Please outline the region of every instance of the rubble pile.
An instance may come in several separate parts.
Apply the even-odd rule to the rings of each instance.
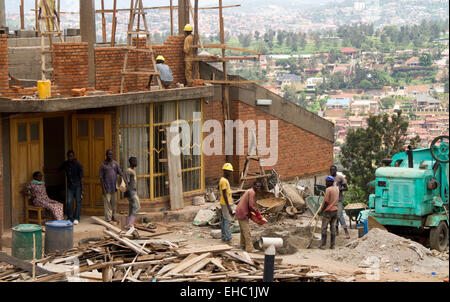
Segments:
[[[397,271],[401,270],[404,271],[427,272],[445,265],[448,260],[448,250],[446,253],[447,260],[441,260],[446,258],[444,254],[437,252],[441,256],[437,257],[434,252],[418,243],[391,233],[376,228],[371,230],[368,234],[349,243],[345,247],[339,248],[335,251],[333,256],[336,260],[354,264],[364,268],[376,266],[383,268],[391,268]]]

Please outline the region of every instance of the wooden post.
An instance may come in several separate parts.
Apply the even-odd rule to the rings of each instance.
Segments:
[[[104,11],[105,9],[104,0],[101,0],[102,17],[102,35],[103,43],[106,43],[106,20]]]
[[[173,17],[173,0],[170,0],[170,16],[171,32],[171,36],[175,35],[174,34],[174,30]]]
[[[60,2],[60,0],[58,0],[57,2],[57,6],[58,22],[58,27],[61,28],[60,22],[61,18]]]
[[[39,18],[39,13],[38,0],[35,0],[35,27],[36,31],[40,32],[40,28],[39,21],[38,16]]]
[[[198,19],[198,0],[195,0],[194,17],[194,27],[195,31],[194,36],[194,45],[198,45],[199,41]],[[200,78],[199,69],[199,62],[195,62],[194,65],[193,76],[194,74],[194,79],[198,79]],[[194,48],[194,57],[197,57],[198,53],[198,48]]]
[[[21,30],[24,30],[25,29],[24,20],[24,0],[21,0],[20,11],[20,18],[21,26]]]
[[[117,0],[114,0],[113,3],[113,11],[112,24],[111,41],[111,46],[114,47],[115,45],[116,30],[117,24],[117,19],[116,15],[117,11]]]

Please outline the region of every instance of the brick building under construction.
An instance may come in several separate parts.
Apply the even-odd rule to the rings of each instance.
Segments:
[[[34,94],[33,87],[39,79],[40,69],[33,73],[34,67],[39,65],[40,38],[19,38],[6,34],[0,35],[0,235],[2,230],[23,222],[25,218],[25,201],[20,191],[24,184],[31,180],[31,173],[43,170],[49,196],[59,200],[64,200],[65,181],[64,174],[53,172],[65,159],[67,150],[74,150],[85,171],[83,209],[83,215],[101,215],[103,211],[102,193],[98,176],[98,169],[107,149],[112,149],[122,169],[126,168],[128,156],[135,155],[138,159],[138,187],[143,211],[158,210],[169,206],[169,189],[166,183],[168,178],[167,164],[160,160],[165,158],[163,129],[178,119],[195,122],[193,112],[202,112],[201,121],[214,119],[224,122],[223,89],[218,85],[176,88],[175,83],[185,83],[183,44],[184,38],[181,27],[178,35],[170,36],[163,45],[153,45],[154,52],[164,56],[174,75],[174,84],[170,89],[150,91],[146,87],[149,77],[138,75],[130,75],[126,77],[123,95],[120,91],[124,53],[119,44],[109,48],[95,43],[95,17],[94,0],[82,0],[80,6],[80,36],[66,37],[67,42],[54,44],[52,55],[52,93],[54,97],[50,99],[22,99],[22,96]],[[253,83],[229,87],[230,115],[232,120],[266,120],[268,125],[270,120],[278,120],[278,163],[273,167],[264,167],[268,170],[275,168],[283,179],[310,179],[327,174],[333,159],[334,125],[326,120]],[[181,156],[183,190],[185,205],[191,203],[192,197],[204,193],[208,185],[215,185],[222,174],[221,168],[226,159],[225,155]],[[221,71],[206,63],[200,62],[200,78],[221,80],[224,76]],[[231,161],[235,169],[234,179],[237,184],[245,161],[245,156],[233,156]],[[129,57],[129,66],[152,63],[145,53],[138,53]],[[89,93],[85,96],[71,96],[72,89],[86,88]],[[189,22],[189,10],[178,15],[180,25]],[[272,100],[271,105],[256,105],[259,99]],[[119,201],[119,210],[127,208],[127,201]],[[180,0],[178,6],[180,11],[186,8],[185,1]],[[236,76],[229,75],[228,80],[244,80]],[[23,80],[19,86],[10,76]]]

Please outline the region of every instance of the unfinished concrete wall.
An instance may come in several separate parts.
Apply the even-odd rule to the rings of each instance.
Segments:
[[[121,83],[121,74],[125,53],[123,49],[116,47],[100,47],[95,49],[96,79],[96,89],[106,91],[119,92]],[[174,80],[172,87],[175,87],[176,83],[185,83],[184,68],[184,57],[183,52],[184,40],[184,36],[170,36],[164,45],[158,45],[152,46],[156,56],[163,55],[166,61],[166,64],[170,66],[173,72]],[[145,75],[126,75],[124,92],[135,91],[140,91],[147,90],[147,86],[149,77]],[[128,69],[132,70],[139,66],[140,69],[148,69],[153,67],[148,54],[143,53],[129,52]],[[143,44],[145,44],[145,40],[139,40],[139,47],[143,49]]]
[[[71,89],[88,87],[88,43],[84,42],[78,43],[54,43],[53,60],[53,80],[56,87],[56,92],[62,95],[70,95]]]
[[[8,47],[9,69],[10,74],[16,78],[20,79],[39,80],[41,79],[41,38],[8,38]],[[65,42],[72,43],[81,42],[80,36],[65,36]],[[47,64],[47,68],[51,68],[51,63]],[[48,45],[48,39],[46,39],[44,44]],[[55,40],[59,42],[59,39]],[[47,56],[47,57],[49,61],[49,56]]]

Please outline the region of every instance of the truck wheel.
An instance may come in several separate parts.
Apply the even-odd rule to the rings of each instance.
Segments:
[[[439,251],[442,252],[446,250],[449,242],[449,230],[447,224],[443,221],[441,221],[438,226],[431,229],[430,232],[430,246],[431,248]]]

